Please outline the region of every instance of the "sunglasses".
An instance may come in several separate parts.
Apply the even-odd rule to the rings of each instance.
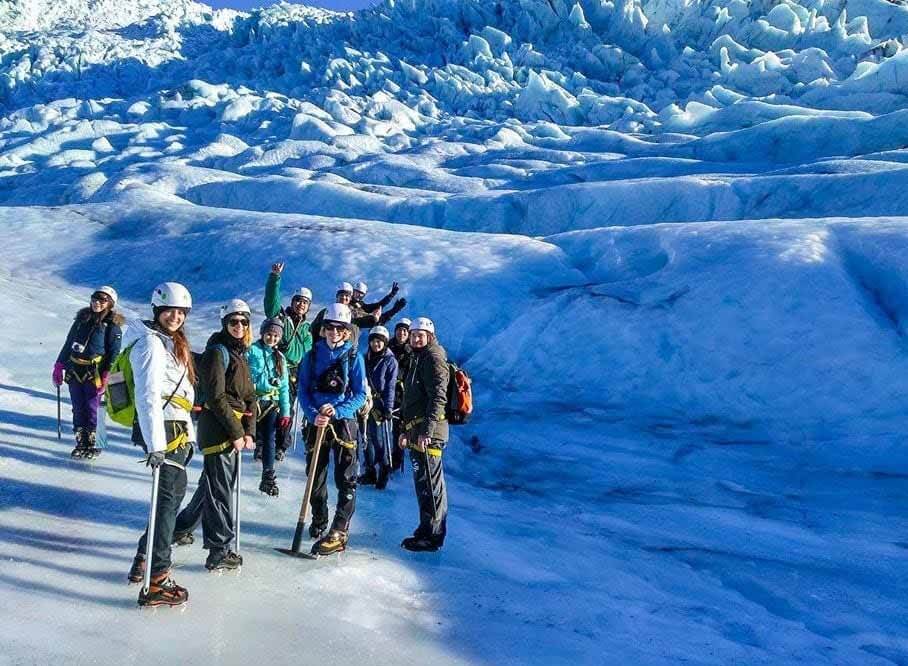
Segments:
[[[339,324],[324,324],[323,327],[325,331],[335,331],[339,332],[344,330],[347,328],[343,325]]]
[[[101,303],[107,303],[111,302],[110,297],[105,294],[100,293],[96,293],[91,296],[91,300]]]
[[[238,326],[249,327],[249,320],[242,318],[232,318],[227,321],[228,326]]]

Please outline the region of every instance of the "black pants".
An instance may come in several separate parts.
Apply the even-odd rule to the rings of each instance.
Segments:
[[[160,468],[155,525],[152,546],[151,574],[155,575],[167,572],[171,566],[171,544],[177,512],[186,492],[187,476],[185,469],[192,457],[192,446],[188,444],[177,450],[166,454],[165,459],[175,464],[164,463]],[[137,554],[143,558],[146,556],[147,529],[138,541]]]
[[[276,441],[276,447],[283,451],[289,450],[292,446],[292,437],[296,419],[302,418],[301,412],[296,402],[297,398],[297,379],[296,379],[298,367],[288,367],[289,388],[292,422],[287,428],[277,428]]]
[[[432,539],[439,547],[443,544],[446,534],[446,521],[448,510],[448,505],[442,458],[443,441],[433,439],[429,449],[440,455],[434,455],[411,448],[410,455],[413,471],[414,482],[419,508],[419,526],[413,535]],[[415,429],[409,433],[408,439],[412,447],[416,443],[418,436]]]
[[[315,468],[311,505],[314,525],[323,526],[328,525],[328,505],[327,472],[330,452],[334,453],[334,480],[338,495],[332,529],[337,529],[347,532],[355,509],[355,504],[358,470],[358,465],[356,445],[357,439],[357,425],[355,419],[345,419],[331,421],[334,432],[329,428],[326,432]],[[306,429],[307,453],[306,457],[307,469],[311,469],[317,430],[313,424]],[[343,446],[341,442],[348,444]]]
[[[279,409],[276,403],[271,402],[265,403],[260,401],[259,406],[260,411],[264,414],[257,422],[256,429],[256,443],[261,446],[262,456],[262,467],[263,471],[274,471],[276,436],[281,435],[277,431],[277,421],[279,417]]]
[[[203,470],[195,492],[189,503],[176,518],[176,523],[171,533],[171,540],[174,536],[193,532],[201,520],[203,531],[203,546],[213,552],[227,552],[235,536],[232,509],[234,484],[236,467],[236,454],[231,446],[226,452],[204,456]]]

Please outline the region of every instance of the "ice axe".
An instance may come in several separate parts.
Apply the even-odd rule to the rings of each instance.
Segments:
[[[321,447],[325,436],[326,426],[318,426],[316,430],[316,438],[308,471],[307,481],[294,536],[290,549],[276,548],[278,552],[291,556],[308,559],[316,559],[315,555],[300,550],[305,524],[308,518],[311,497],[314,484],[315,472],[318,463]]]
[[[57,428],[58,440],[62,440],[62,427],[61,404],[61,394],[60,385],[56,385],[57,407]]]
[[[160,467],[154,467],[152,473],[152,488],[148,522],[146,533],[146,539],[145,560],[146,564],[144,573],[142,593],[146,596],[149,592],[151,581],[151,570],[153,546],[156,522],[156,508],[158,497],[160,471]]]

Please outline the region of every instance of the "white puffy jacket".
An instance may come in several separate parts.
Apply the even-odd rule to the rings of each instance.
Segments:
[[[196,442],[195,432],[190,413],[173,402],[164,407],[168,397],[176,390],[175,394],[190,404],[194,402],[194,389],[184,365],[177,360],[173,353],[173,340],[162,333],[152,329],[139,320],[129,321],[127,332],[124,337],[124,347],[135,342],[130,353],[130,361],[134,374],[136,410],[140,429],[149,452],[166,451],[167,441],[164,424],[165,420],[182,421],[186,423],[190,442]]]

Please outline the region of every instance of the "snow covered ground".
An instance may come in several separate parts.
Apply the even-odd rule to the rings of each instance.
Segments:
[[[1,663],[119,663],[126,659],[363,663],[908,663],[908,456],[904,444],[908,387],[908,6],[887,0],[718,1],[664,0],[398,0],[349,16],[290,4],[242,15],[183,0],[15,0],[0,7],[0,289],[7,321],[0,332],[0,591],[15,618],[0,627]],[[92,465],[70,462],[68,440],[58,444],[50,368],[72,315],[98,283],[115,284],[128,310],[142,315],[153,284],[171,278],[188,284],[197,302],[189,324],[196,349],[217,324],[216,308],[226,298],[244,296],[260,316],[265,275],[272,261],[286,260],[286,283],[310,286],[322,306],[340,279],[366,279],[376,292],[399,279],[413,315],[432,315],[447,349],[474,376],[479,412],[472,424],[456,429],[447,456],[452,506],[448,542],[440,554],[417,558],[397,548],[416,521],[410,478],[395,478],[388,493],[362,490],[348,553],[338,562],[295,562],[272,551],[290,540],[305,477],[299,455],[280,467],[281,498],[271,501],[257,491],[257,465],[244,466],[245,566],[240,576],[210,576],[197,545],[177,550],[177,578],[192,594],[185,612],[140,613],[124,578],[146,515],[149,475],[121,430],[111,429],[111,449]]]

